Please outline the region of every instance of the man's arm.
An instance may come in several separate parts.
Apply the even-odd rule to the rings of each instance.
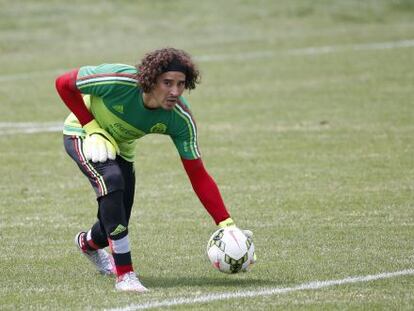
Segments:
[[[216,224],[227,226],[233,223],[225,206],[218,187],[213,179],[206,170],[201,159],[189,160],[182,158],[182,162],[193,188],[199,199],[208,212],[213,218]]]
[[[83,127],[85,125],[94,119],[92,115],[87,108],[82,98],[81,92],[77,89],[76,84],[76,80],[78,72],[78,68],[73,70],[65,73],[60,76],[56,79],[55,84],[57,91],[63,101],[66,105],[75,115]]]
[[[81,93],[76,86],[76,81],[78,72],[78,68],[64,74],[58,77],[55,82],[56,89],[66,106],[72,111],[79,121],[87,135],[84,141],[83,150],[86,159],[95,162],[105,162],[109,159],[113,160],[119,152],[119,148],[116,142],[110,134],[103,129],[102,129],[89,111],[84,102]]]

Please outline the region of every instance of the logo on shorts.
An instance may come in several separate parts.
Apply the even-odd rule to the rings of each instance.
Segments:
[[[155,125],[151,127],[150,131],[151,133],[155,133],[162,134],[166,132],[167,128],[168,127],[164,124],[162,123],[159,123],[155,124]]]

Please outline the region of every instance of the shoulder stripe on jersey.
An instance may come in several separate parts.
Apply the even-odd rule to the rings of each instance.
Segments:
[[[194,125],[195,129],[196,132],[197,130],[197,126],[195,121],[190,110],[189,109],[180,99],[178,99],[177,103],[177,107],[178,106],[181,108],[188,114],[192,121]]]
[[[99,84],[103,82],[108,83],[116,83],[123,82],[128,84],[135,85],[137,84],[137,79],[129,77],[119,76],[103,76],[99,77],[91,77],[87,79],[83,80],[79,80],[76,82],[76,86],[79,87],[90,84]]]
[[[134,74],[124,73],[103,73],[99,74],[93,74],[87,75],[80,77],[77,79],[78,81],[85,80],[92,78],[105,77],[111,77],[109,76],[116,77],[128,77],[132,79],[136,79],[138,77]]]
[[[190,138],[191,142],[190,146],[192,154],[197,158],[201,157],[198,146],[197,137],[197,130],[196,125],[193,118],[192,119],[191,113],[187,110],[189,109],[184,109],[183,105],[178,101],[178,104],[175,106],[174,110],[184,119],[187,124],[188,128],[189,128],[191,137]]]

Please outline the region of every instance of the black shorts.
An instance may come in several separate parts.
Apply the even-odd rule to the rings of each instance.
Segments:
[[[83,153],[83,140],[81,137],[75,136],[64,135],[64,144],[66,151],[77,164],[85,176],[87,176],[98,198],[112,192],[120,190],[124,192],[124,198],[131,204],[134,196],[135,178],[134,166],[133,163],[129,162],[118,156],[117,156],[115,160],[108,160],[104,163],[87,161]]]

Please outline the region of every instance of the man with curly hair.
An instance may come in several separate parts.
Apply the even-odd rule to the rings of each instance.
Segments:
[[[64,145],[67,152],[90,182],[96,193],[98,205],[97,220],[89,230],[76,235],[75,241],[80,250],[95,266],[101,274],[116,274],[116,290],[143,292],[147,290],[139,281],[133,269],[128,234],[128,225],[134,198],[135,174],[133,165],[137,140],[145,135],[153,133],[169,135],[175,145],[196,194],[217,225],[221,227],[235,226],[224,204],[217,185],[207,172],[202,162],[197,140],[197,127],[187,102],[182,96],[183,91],[194,89],[200,81],[199,71],[188,54],[182,50],[171,48],[164,48],[148,53],[136,67],[122,64],[104,64],[97,66],[84,66],[61,75],[56,80],[56,88],[61,98],[71,112],[64,124]],[[108,245],[111,253],[104,251]]]

